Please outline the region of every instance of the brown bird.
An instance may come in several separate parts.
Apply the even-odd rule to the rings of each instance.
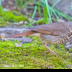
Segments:
[[[16,34],[11,36],[12,38],[21,36],[25,36],[30,35],[36,33],[38,33],[39,39],[44,46],[47,50],[47,51],[52,53],[56,55],[58,55],[50,49],[47,45],[47,44],[51,44],[55,45],[64,43],[65,42],[71,37],[72,37],[72,22],[56,22],[58,23],[54,23],[48,24],[40,25],[32,27],[29,27],[27,31],[25,31],[22,33]]]

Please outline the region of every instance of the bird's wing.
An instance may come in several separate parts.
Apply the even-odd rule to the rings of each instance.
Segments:
[[[36,26],[31,29],[32,30],[37,32],[40,33],[51,35],[55,36],[59,36],[67,32],[68,31],[69,31],[68,23],[62,22],[58,22],[60,23],[54,23],[48,24],[44,25],[46,24],[42,25]]]

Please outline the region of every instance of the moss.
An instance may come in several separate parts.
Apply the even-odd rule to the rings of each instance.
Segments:
[[[64,44],[60,44],[59,46],[63,51],[65,49]]]
[[[33,15],[30,13],[26,14],[30,17]]]
[[[7,68],[14,69],[50,69],[48,68],[56,69],[60,69],[58,68],[62,69],[66,69],[66,66],[71,65],[72,65],[72,57],[69,53],[65,53],[67,52],[63,50],[64,51],[59,50],[59,49],[54,47],[54,45],[50,45],[52,46],[50,48],[59,55],[55,56],[55,55],[48,53],[50,52],[46,52],[45,56],[44,54],[43,56],[44,52],[45,54],[46,48],[43,47],[39,41],[38,38],[34,37],[31,39],[35,39],[31,42],[33,43],[26,43],[22,44],[22,45],[21,47],[17,47],[15,46],[15,42],[9,41],[1,42],[0,40],[0,68],[2,68],[9,69]],[[67,68],[70,69],[72,69],[72,67]]]
[[[0,27],[5,26],[13,24],[11,23],[4,21],[0,21]]]
[[[10,11],[3,11],[1,8],[0,11],[0,27],[3,26],[9,25],[12,24],[7,22],[14,22],[25,21],[29,22],[28,18],[20,13],[21,12],[13,11],[14,12]]]
[[[29,22],[28,18],[27,18],[23,15],[19,13],[18,12],[19,15],[18,16],[11,11],[7,11],[5,12],[1,10],[0,11],[0,16],[2,16],[3,17],[5,21],[12,21],[16,22],[21,21],[28,21]],[[17,13],[17,12],[16,11],[16,13]]]
[[[68,52],[72,52],[72,48],[68,50],[70,51]]]

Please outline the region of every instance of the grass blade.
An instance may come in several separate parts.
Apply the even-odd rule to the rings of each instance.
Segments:
[[[43,9],[44,19],[44,23],[47,24],[47,17],[48,19],[47,8],[45,4],[45,7]]]
[[[46,5],[48,14],[49,16],[49,23],[52,23],[51,16],[49,8],[48,2],[49,1],[45,0]]]
[[[40,5],[38,4],[37,8],[40,16],[41,16],[41,14]],[[37,1],[39,2],[40,0]]]
[[[34,13],[33,14],[30,22],[30,26],[32,26],[31,23],[35,15],[37,8],[37,6],[35,6]]]

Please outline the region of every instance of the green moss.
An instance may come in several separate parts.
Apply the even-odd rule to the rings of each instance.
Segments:
[[[5,12],[1,10],[0,11],[0,16],[1,16],[7,21],[12,21],[16,22],[21,21],[28,21],[29,22],[28,18],[27,18],[23,15],[15,11],[14,13],[11,11],[5,11]],[[18,13],[18,17],[15,13],[14,15],[15,12]]]
[[[28,13],[28,16],[31,17],[33,15],[30,13]]]
[[[60,44],[59,46],[63,51],[65,49],[64,44]]]
[[[25,21],[29,22],[28,18],[20,13],[21,12],[13,11],[3,11],[4,10],[0,9],[0,27],[3,26],[10,25],[12,23],[7,23],[11,21],[12,22],[14,22]]]
[[[70,51],[68,52],[72,52],[72,48],[68,50]]]
[[[0,10],[0,27],[3,26],[10,25],[11,24],[10,21],[12,22],[16,22],[25,21],[29,22],[28,18],[20,13],[21,12],[13,11],[14,12],[10,11],[6,11]]]
[[[0,21],[0,27],[5,26],[13,24],[11,23],[4,21]]]
[[[22,14],[18,16],[12,13],[14,12],[10,11],[6,11],[6,12],[0,10],[0,16],[5,17],[3,18],[7,21],[12,21],[16,22],[21,21],[28,21],[29,22],[28,18],[27,18],[23,15]]]
[[[53,51],[57,53],[59,55],[56,56],[48,52],[47,51],[45,55],[42,54],[44,54],[46,50],[47,49],[43,47],[39,41],[38,38],[34,37],[31,39],[35,39],[31,42],[33,43],[26,43],[22,44],[22,46],[21,47],[17,47],[15,46],[15,42],[8,41],[2,42],[0,40],[0,68],[5,68],[6,69],[11,68],[9,69],[13,68],[11,69],[15,68],[13,69],[19,69],[17,68],[22,69],[50,69],[48,68],[56,69],[60,69],[58,68],[62,69],[66,69],[67,64],[68,65],[72,65],[72,56],[68,53],[65,52],[67,51],[62,51],[57,48],[54,47],[54,45],[50,45],[52,46],[50,47]],[[72,67],[69,67],[69,69],[72,69]]]

